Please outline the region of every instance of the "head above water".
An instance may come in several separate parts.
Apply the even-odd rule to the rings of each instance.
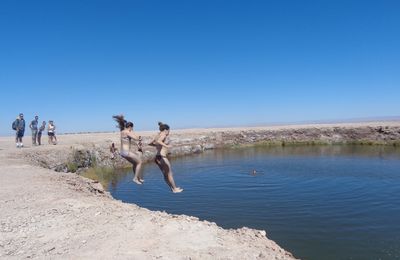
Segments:
[[[117,127],[122,131],[125,129],[132,129],[134,125],[132,122],[129,122],[125,120],[123,115],[115,115],[114,117],[113,115],[113,119],[118,123]]]
[[[170,129],[169,125],[165,124],[161,122],[158,122],[159,128],[159,129],[161,132],[164,131],[169,131]]]

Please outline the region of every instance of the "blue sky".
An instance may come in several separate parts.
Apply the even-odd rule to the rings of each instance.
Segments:
[[[61,132],[108,131],[116,129],[110,116],[121,113],[134,122],[138,130],[156,130],[158,120],[169,123],[172,128],[246,125],[282,122],[329,120],[400,115],[400,1],[390,1],[238,1],[232,0],[194,1],[100,1],[32,1],[2,0],[0,4],[0,121],[0,135],[12,134],[11,123],[20,111],[30,120],[37,114],[44,120],[53,119]]]

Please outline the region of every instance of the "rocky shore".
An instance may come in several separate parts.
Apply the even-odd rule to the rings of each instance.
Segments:
[[[109,147],[111,143],[119,144],[119,133],[99,133],[93,134],[59,135],[59,145],[49,145],[16,149],[12,137],[0,137],[0,258],[56,258],[178,259],[295,259],[292,255],[267,238],[269,232],[245,228],[234,230],[225,230],[210,222],[200,221],[194,217],[152,211],[112,199],[98,182],[81,177],[75,173],[90,167],[111,167],[118,168],[127,166],[123,160],[111,158]],[[372,123],[325,125],[281,126],[223,129],[196,129],[171,131],[172,157],[202,152],[206,150],[247,145],[347,144],[384,145],[400,145],[400,122],[377,122]],[[146,145],[143,156],[147,160],[153,160],[155,149]],[[150,141],[155,132],[141,132],[145,144]]]
[[[171,156],[180,156],[200,153],[206,150],[237,147],[251,145],[277,145],[281,146],[292,145],[321,145],[344,144],[379,145],[387,145],[400,146],[400,123],[392,122],[385,123],[322,125],[289,126],[218,129],[203,129],[181,130],[174,131],[170,139],[173,146],[171,150]],[[119,141],[117,133],[93,134],[104,140],[97,142],[90,141],[92,134],[81,135],[82,141],[74,143],[67,149],[52,149],[50,153],[45,150],[34,153],[25,153],[26,158],[34,164],[60,172],[77,172],[92,166],[118,168],[129,167],[126,161],[119,157],[113,159],[109,150],[111,143],[115,143],[118,148]],[[154,132],[141,132],[144,146],[143,159],[147,161],[153,160],[156,152],[154,148],[146,145],[152,140]]]

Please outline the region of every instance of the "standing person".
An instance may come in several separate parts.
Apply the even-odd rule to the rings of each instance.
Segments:
[[[112,143],[110,147],[111,159],[116,159],[117,154],[118,156],[118,152],[117,148],[116,148],[114,143]]]
[[[55,130],[56,128],[54,124],[53,120],[49,120],[48,125],[48,143],[51,144],[56,145],[56,142],[57,140],[55,136]]]
[[[37,145],[36,141],[38,132],[38,121],[39,117],[37,116],[35,116],[35,119],[31,121],[30,125],[29,126],[32,132],[32,145]]]
[[[131,140],[133,139],[141,142],[141,136],[136,135],[133,131],[134,126],[132,122],[127,122],[122,114],[117,116],[113,116],[114,120],[118,123],[118,127],[120,130],[120,142],[121,140],[120,154],[123,158],[130,162],[133,166],[134,177],[133,180],[136,184],[143,184],[144,180],[141,174],[142,163],[141,156],[139,153],[139,151],[134,153],[130,151],[131,145]]]
[[[13,122],[12,127],[16,132],[16,146],[17,148],[21,148],[23,147],[23,143],[22,139],[24,135],[25,127],[25,122],[23,113],[20,113],[16,120]]]
[[[41,145],[41,141],[42,133],[45,129],[46,123],[46,121],[43,121],[42,124],[39,129],[37,136],[38,145]]]
[[[54,130],[53,141],[54,139],[53,143],[55,146],[58,142],[55,129],[56,129],[56,127],[53,121],[51,122],[53,122]]]
[[[159,129],[160,131],[151,144],[156,147],[157,151],[155,162],[158,165],[164,176],[165,181],[170,188],[173,193],[178,193],[183,191],[183,189],[176,186],[174,180],[170,162],[167,157],[170,146],[167,138],[170,132],[170,127],[166,124],[159,122]]]

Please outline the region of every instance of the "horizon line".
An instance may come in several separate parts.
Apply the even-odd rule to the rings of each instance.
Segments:
[[[387,116],[383,117],[377,117],[357,118],[347,119],[325,120],[307,120],[284,122],[255,123],[243,125],[239,124],[231,125],[222,125],[200,126],[189,126],[173,128],[173,130],[178,130],[201,129],[216,129],[231,128],[254,127],[282,126],[304,125],[315,124],[322,124],[320,125],[329,124],[334,124],[357,123],[369,123],[400,122],[400,116]],[[118,130],[112,131],[102,130],[97,131],[88,131],[66,132],[62,132],[56,134],[58,135],[88,134],[109,133],[119,132]],[[135,132],[157,131],[153,129],[151,130],[139,130]],[[12,137],[12,134],[6,135],[0,134],[0,137]],[[25,136],[30,136],[29,134]],[[29,131],[29,129],[26,130]]]

